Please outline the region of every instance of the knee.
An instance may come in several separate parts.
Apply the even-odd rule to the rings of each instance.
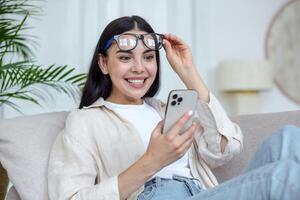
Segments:
[[[291,138],[300,138],[300,128],[294,125],[286,125],[282,127],[278,132],[279,135],[283,135]]]
[[[276,163],[275,162],[275,166],[272,171],[272,175],[270,176],[268,181],[271,194],[271,196],[272,196],[277,199],[278,195],[283,196],[284,193],[287,197],[285,198],[278,198],[281,199],[299,199],[297,198],[291,198],[289,197],[294,197],[298,195],[300,190],[300,165],[296,162],[292,160],[282,160]]]
[[[295,179],[300,180],[300,165],[296,161],[286,159],[288,160],[284,160],[278,161],[275,165],[275,166],[272,171],[273,176],[272,177],[278,180],[285,181],[293,180]]]
[[[287,172],[292,170],[293,169],[300,169],[300,165],[296,161],[288,159],[284,159],[286,160],[281,160],[276,162],[274,169],[280,171]]]
[[[285,125],[277,131],[271,134],[271,135],[264,143],[268,145],[278,144],[283,142],[284,141],[289,142],[287,143],[294,142],[300,142],[300,128],[296,126],[292,125]]]

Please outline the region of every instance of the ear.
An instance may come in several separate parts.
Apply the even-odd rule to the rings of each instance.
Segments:
[[[108,74],[107,63],[107,57],[106,57],[101,54],[99,54],[98,61],[98,65],[104,75],[107,75]]]

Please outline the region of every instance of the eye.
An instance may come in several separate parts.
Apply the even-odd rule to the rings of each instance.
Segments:
[[[145,55],[144,58],[145,60],[150,61],[154,59],[154,55],[152,54],[147,54],[149,55]]]
[[[131,57],[126,55],[123,55],[119,56],[119,59],[122,61],[128,61],[132,58]]]

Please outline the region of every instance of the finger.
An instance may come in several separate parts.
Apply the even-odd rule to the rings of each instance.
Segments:
[[[165,39],[164,38],[164,42],[163,47],[167,55],[171,55],[173,50],[172,51],[172,47],[169,41]]]
[[[183,145],[188,141],[194,138],[194,134],[196,130],[197,126],[197,125],[193,123],[194,124],[190,126],[182,135],[178,135],[174,138],[173,142],[174,146],[178,150],[182,149],[182,145]]]
[[[182,144],[180,148],[183,149],[181,148],[186,148],[187,145],[188,147],[188,143],[192,143],[192,140],[193,142],[195,138],[194,137],[195,134],[197,129],[198,129],[199,126],[197,124],[193,124],[184,134],[179,137],[183,137],[180,139],[184,139],[184,143],[183,141]],[[185,136],[187,137],[184,137]]]
[[[176,138],[176,140],[179,140],[174,142],[178,142],[178,144],[182,144],[191,139],[192,138],[194,138],[194,135],[198,127],[198,125],[197,124],[193,122],[193,124],[183,133]]]
[[[170,45],[169,46],[171,47],[167,49],[171,49],[174,53],[174,49],[176,51],[182,51],[189,50],[189,46],[182,40],[178,38],[177,40],[176,36],[173,36],[176,38],[169,37],[165,37],[164,41],[167,41],[168,41]],[[172,55],[171,53],[168,55]],[[164,42],[166,43],[168,42]]]
[[[180,156],[182,157],[188,150],[192,144],[194,140],[193,136],[192,138],[188,139],[190,140],[185,141],[185,144],[184,142],[178,150],[178,152],[182,153],[181,154]]]
[[[154,129],[152,134],[151,137],[156,137],[162,134],[163,124],[164,124],[164,120],[161,120],[156,126]]]
[[[186,44],[182,39],[175,35],[171,34],[165,34],[164,36],[171,44],[178,45],[186,45]]]
[[[179,132],[183,127],[185,124],[190,118],[193,114],[193,111],[191,110],[187,112],[178,120],[177,121],[173,126],[169,132],[168,135],[173,138],[173,137],[177,136]]]

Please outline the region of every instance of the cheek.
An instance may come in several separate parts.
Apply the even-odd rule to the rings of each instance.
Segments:
[[[150,62],[146,62],[144,63],[147,71],[151,76],[156,76],[158,68],[156,59],[154,59],[154,60]]]
[[[113,76],[122,76],[122,74],[126,72],[126,68],[128,68],[123,64],[121,63],[116,60],[113,60],[109,62],[108,65],[108,70],[110,75]]]
[[[153,64],[149,66],[148,70],[151,75],[155,77],[157,73],[158,67],[157,68],[157,64],[155,61]]]

